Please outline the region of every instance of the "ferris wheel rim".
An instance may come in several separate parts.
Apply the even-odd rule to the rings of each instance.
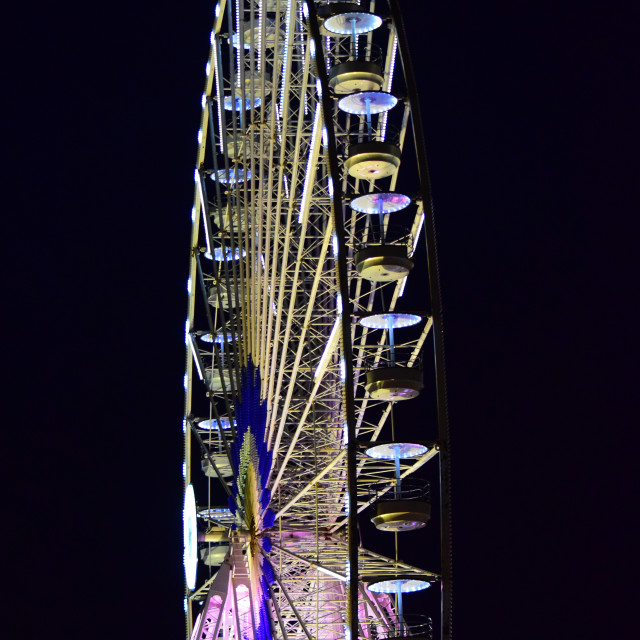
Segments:
[[[229,333],[231,340],[224,336],[222,340],[217,340],[218,333],[215,330],[200,332],[200,340],[211,345],[211,352],[205,350],[200,354],[191,335],[197,335],[189,324],[187,326],[187,342],[195,363],[195,369],[190,358],[187,366],[191,376],[198,367],[199,357],[217,362],[218,372],[211,371],[205,383],[211,385],[214,378],[221,389],[216,388],[219,397],[226,403],[228,415],[218,415],[221,410],[214,405],[212,409],[213,416],[201,421],[188,421],[196,435],[198,425],[209,425],[199,427],[211,435],[217,430],[221,436],[232,422],[230,407],[234,398],[241,398],[243,394],[242,379],[245,371],[253,368],[252,354],[261,349],[263,344],[270,344],[271,326],[278,327],[282,324],[285,337],[298,331],[298,328],[307,326],[292,315],[294,297],[290,297],[288,310],[285,308],[287,298],[282,296],[282,289],[278,280],[293,274],[292,282],[304,282],[304,272],[300,265],[300,256],[306,259],[304,252],[298,250],[298,258],[288,264],[283,264],[279,272],[271,267],[281,257],[279,253],[269,254],[260,252],[264,237],[259,234],[271,233],[271,228],[261,225],[255,239],[249,240],[246,223],[255,214],[243,211],[244,220],[241,219],[240,206],[237,204],[242,196],[233,195],[242,193],[255,193],[258,201],[267,203],[275,200],[277,209],[286,198],[282,195],[286,191],[289,200],[289,192],[293,193],[296,170],[299,175],[305,168],[281,164],[277,167],[272,166],[272,156],[269,159],[269,166],[262,165],[256,159],[255,153],[252,151],[247,155],[246,149],[236,149],[234,146],[233,154],[241,154],[233,156],[229,155],[230,145],[237,145],[221,133],[219,143],[223,159],[213,156],[213,170],[202,172],[202,163],[199,161],[196,173],[197,192],[196,209],[202,208],[204,234],[209,250],[200,252],[214,264],[217,261],[222,264],[204,269],[207,273],[213,268],[213,278],[202,286],[206,289],[211,289],[214,293],[205,295],[206,309],[209,310],[209,304],[215,309],[216,317],[224,317],[232,312],[237,321]],[[299,41],[297,31],[293,33],[289,26],[293,23],[297,30],[297,17],[292,17],[295,12],[287,8],[285,39],[287,43],[293,43],[300,48],[305,65],[310,64],[310,59],[316,59],[318,66],[317,73],[320,83],[317,85],[317,100],[315,113],[312,102],[310,107],[311,117],[308,118],[308,125],[313,121],[313,126],[305,130],[304,143],[301,148],[303,153],[308,153],[307,175],[311,175],[310,169],[315,173],[314,163],[312,160],[316,133],[322,131],[322,146],[325,154],[328,174],[324,196],[331,202],[334,230],[333,239],[338,248],[334,255],[334,270],[337,276],[339,295],[334,305],[341,308],[326,327],[325,340],[326,340],[325,353],[329,353],[329,359],[334,358],[334,361],[329,364],[325,361],[325,369],[332,372],[331,375],[340,375],[346,393],[342,396],[347,407],[347,428],[343,430],[344,443],[347,449],[347,467],[351,466],[348,483],[356,483],[360,467],[356,468],[356,449],[355,407],[348,408],[349,402],[353,405],[354,398],[350,399],[351,395],[356,393],[356,378],[354,374],[358,370],[361,349],[351,350],[352,304],[348,282],[351,272],[348,270],[347,253],[352,250],[347,243],[351,241],[344,228],[341,229],[342,222],[340,212],[344,202],[341,181],[344,179],[338,155],[338,145],[332,119],[336,101],[330,89],[323,54],[324,43],[315,13],[315,3],[310,1],[309,26],[312,36],[307,41],[302,38]],[[283,69],[288,71],[282,73],[282,84],[280,88],[278,78],[274,76],[271,91],[272,108],[265,102],[265,84],[261,84],[262,95],[258,103],[255,99],[245,102],[245,84],[242,70],[239,68],[237,77],[241,96],[238,109],[235,101],[230,97],[236,95],[233,64],[231,64],[231,78],[232,92],[229,94],[229,109],[226,109],[223,100],[217,100],[217,114],[216,105],[206,92],[203,97],[203,108],[210,122],[211,132],[217,115],[220,118],[220,112],[229,111],[233,119],[233,136],[238,128],[244,126],[242,118],[245,117],[252,122],[254,117],[264,118],[266,114],[277,112],[278,104],[285,104],[284,111],[278,113],[276,120],[283,119],[286,115],[286,104],[281,97],[277,103],[278,96],[286,94],[291,60],[286,59],[283,52]],[[279,455],[278,449],[284,436],[289,459],[284,459],[281,469],[285,469],[290,460],[292,470],[298,459],[295,451],[297,436],[292,440],[287,433],[283,436],[282,425],[284,424],[281,417],[283,414],[276,411],[287,410],[300,400],[296,396],[290,395],[286,388],[287,397],[280,399],[281,379],[284,371],[278,363],[276,367],[273,363],[277,361],[273,355],[270,362],[258,359],[255,364],[257,367],[263,367],[266,383],[260,383],[262,386],[261,394],[265,393],[266,400],[273,403],[268,409],[270,424],[265,441],[273,448],[274,458]],[[347,600],[350,602],[352,636],[358,619],[358,590],[361,583],[358,579],[359,549],[349,548],[349,561],[345,575],[328,567],[314,562],[310,558],[290,549],[286,552],[309,566],[312,566],[316,572],[323,572],[339,581],[344,578],[349,584],[350,594]],[[217,213],[220,219],[220,228],[230,225],[229,248],[213,247],[215,228],[210,226],[206,187],[203,178],[210,174],[218,202],[220,202],[220,191],[230,194],[230,205],[227,205],[226,223],[221,209]],[[303,211],[308,206],[304,204],[304,191],[298,224],[303,226],[295,227],[295,234],[299,229],[304,229],[301,236],[294,235],[294,228],[289,222],[294,219],[289,210],[285,229],[287,244],[290,241],[295,250],[295,243],[304,238],[304,233],[316,233],[316,221]],[[273,477],[270,477],[270,471],[265,474],[271,478],[261,491],[253,498],[260,501],[260,510],[251,512],[256,514],[266,513],[266,504],[270,501],[262,498],[265,494],[270,500],[271,496],[263,493],[269,488],[275,491],[283,488],[283,477],[286,485],[293,481],[295,474],[290,476],[280,471]],[[359,92],[367,96],[368,111],[371,113],[371,97],[384,95],[394,99],[388,101],[377,111],[375,106],[372,115],[378,114],[381,121],[398,102],[390,91]],[[240,23],[240,36],[235,40],[229,36],[229,49],[236,50],[238,56],[246,55],[242,51],[249,51],[249,56],[252,56],[253,47],[246,48],[245,32],[249,33],[255,42],[256,27],[242,30],[243,22]],[[357,514],[355,509],[346,509],[346,520],[339,522],[339,517],[323,513],[323,518],[330,518],[326,520],[333,536],[340,527],[348,523],[353,527]],[[220,97],[225,95],[223,84],[225,83],[214,60],[207,68],[207,76],[213,75],[216,78],[208,80],[209,93],[212,87],[216,87]],[[198,272],[203,280],[203,268],[198,255],[191,269],[190,282],[195,279]],[[420,350],[431,326],[430,320],[419,338],[411,343],[414,350]],[[201,158],[204,158],[204,150],[207,148],[206,124],[203,124],[199,135]],[[332,242],[331,235],[325,234],[321,254],[323,260],[329,255]],[[315,403],[306,397],[306,417],[315,425],[316,417],[308,417],[315,411]],[[322,345],[319,337],[323,333],[315,332],[316,345],[310,353],[313,358],[319,358]],[[284,511],[281,508],[279,514],[281,518],[296,511],[296,501],[282,505],[288,508]],[[395,286],[391,305],[395,305],[402,290],[400,281]],[[321,478],[315,479],[304,488],[308,492],[317,491]],[[433,454],[420,450],[420,463],[424,464]],[[329,348],[332,344],[332,327],[340,329],[336,333],[338,340],[333,346],[334,352]],[[215,36],[212,34],[212,47],[220,41],[219,28],[214,28]],[[350,500],[357,496],[357,487],[349,485],[348,494]],[[312,379],[317,382],[318,378],[321,382],[326,371],[319,373],[317,369]],[[392,177],[390,190],[382,192],[383,195],[394,195],[394,178]],[[276,193],[270,194],[262,185],[276,185]],[[251,314],[258,312],[263,320],[262,326],[255,321]],[[232,482],[236,493],[237,492],[238,463],[235,464],[236,474]],[[224,455],[231,456],[231,463],[237,454],[233,452],[233,442],[231,443],[231,452],[227,451]],[[270,527],[256,529],[256,536],[262,536]],[[255,553],[266,557],[263,547],[256,547]],[[200,437],[200,445],[212,442],[210,438]],[[234,260],[221,259],[216,261],[216,249],[220,258],[226,258],[228,254],[234,257]],[[361,108],[357,111],[348,112],[356,116],[365,115]],[[339,538],[331,538],[331,544],[343,545]],[[244,427],[235,425],[236,439]],[[322,289],[318,295],[327,297],[329,289]],[[212,132],[212,144],[217,153],[217,144]],[[403,472],[410,473],[416,466],[406,467]],[[231,4],[226,4],[229,17],[232,15]],[[280,174],[275,183],[271,175],[273,173]],[[295,524],[300,515],[291,517],[291,522]],[[339,367],[336,367],[335,356],[339,353]],[[297,497],[297,504],[304,502],[306,498]],[[314,278],[328,278],[324,272]],[[409,366],[415,361],[415,354],[410,357]],[[245,519],[250,510],[245,507],[243,512]],[[229,447],[226,438],[221,438],[225,447]],[[223,369],[225,366],[230,368],[228,377]],[[354,536],[349,534],[350,544],[353,545]],[[276,146],[272,137],[270,144],[272,149]],[[273,373],[277,374],[278,381],[275,385]],[[281,55],[274,46],[274,56]],[[279,335],[279,328],[274,328],[274,335]],[[256,471],[256,478],[261,478],[260,470]],[[365,397],[359,396],[358,402],[364,402]],[[244,536],[243,530],[239,530],[237,536]],[[268,277],[270,267],[274,276]],[[342,343],[336,354],[336,345]],[[304,180],[304,190],[309,180]],[[341,464],[339,459],[331,464]],[[264,144],[260,133],[260,145]],[[235,197],[236,209],[232,208]],[[211,340],[207,341],[204,336],[210,336]],[[253,94],[252,84],[248,90]],[[290,542],[296,538],[285,538]],[[296,359],[295,368],[300,366]],[[275,33],[276,43],[279,31]],[[245,523],[249,530],[250,526],[248,521]],[[285,592],[284,585],[278,585]],[[214,457],[211,461],[215,469]],[[406,207],[408,203],[394,212]],[[265,452],[258,456],[264,458]],[[219,16],[215,16],[217,25]],[[364,195],[358,197],[376,197]],[[274,229],[278,229],[278,220]],[[363,97],[358,98],[362,104]],[[263,115],[257,116],[258,111]],[[298,119],[302,124],[303,118]],[[286,487],[290,492],[291,486]],[[272,353],[276,353],[275,346]],[[255,480],[261,484],[262,480]],[[376,555],[368,556],[372,559]],[[298,620],[303,627],[302,620]],[[302,344],[303,334],[300,341]],[[391,40],[389,50],[391,51]]]

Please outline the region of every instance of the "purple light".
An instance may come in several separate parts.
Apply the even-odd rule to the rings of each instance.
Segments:
[[[414,458],[422,455],[428,451],[428,448],[424,445],[412,443],[389,443],[377,445],[369,448],[365,451],[367,456],[377,459],[395,459],[396,455],[400,459]]]
[[[352,209],[362,213],[373,214],[377,214],[381,213],[385,214],[399,211],[407,207],[411,201],[411,197],[399,193],[388,192],[384,193],[371,193],[357,197],[352,200],[350,205]]]
[[[345,96],[339,101],[338,105],[341,110],[347,113],[358,115],[372,115],[385,112],[394,107],[398,101],[396,97],[389,93],[382,91],[364,91]]]

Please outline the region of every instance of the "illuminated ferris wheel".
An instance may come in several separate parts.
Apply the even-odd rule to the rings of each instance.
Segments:
[[[184,435],[185,637],[200,640],[300,640],[449,638],[451,599],[448,430],[438,278],[429,183],[416,95],[398,1],[318,2],[311,0],[220,0],[216,6],[198,141],[185,340],[187,345]],[[404,536],[421,536],[410,531],[436,526],[435,566],[415,566],[400,559]],[[393,550],[385,555],[361,543],[361,526],[366,520]],[[419,403],[426,428],[395,418],[407,403]],[[406,304],[405,285],[413,278],[422,292],[420,308]],[[419,599],[428,587],[439,592],[439,608],[426,612]],[[429,486],[421,471],[431,468],[438,487]]]

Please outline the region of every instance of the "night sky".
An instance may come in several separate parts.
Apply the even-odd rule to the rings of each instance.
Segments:
[[[638,212],[628,186],[637,182],[637,15],[597,3],[507,2],[497,3],[402,0],[421,100],[435,205],[443,298],[453,464],[454,638],[637,638],[631,547],[637,499],[636,337]],[[6,589],[13,595],[5,638],[169,639],[182,638],[182,429],[185,314],[193,169],[214,2],[159,2],[27,6],[12,9],[8,38],[5,132],[5,251],[10,267],[5,278],[6,405],[10,408],[4,427]]]

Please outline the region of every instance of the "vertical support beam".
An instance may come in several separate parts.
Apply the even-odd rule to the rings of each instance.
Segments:
[[[425,209],[425,220],[424,224],[428,267],[428,273],[432,312],[439,440],[441,470],[440,475],[441,507],[441,563],[442,585],[441,616],[441,640],[450,640],[452,633],[452,569],[451,546],[451,481],[449,421],[446,383],[442,307],[433,205],[424,136],[416,84],[405,30],[398,0],[387,0],[398,39],[398,46],[408,94],[421,190]]]

